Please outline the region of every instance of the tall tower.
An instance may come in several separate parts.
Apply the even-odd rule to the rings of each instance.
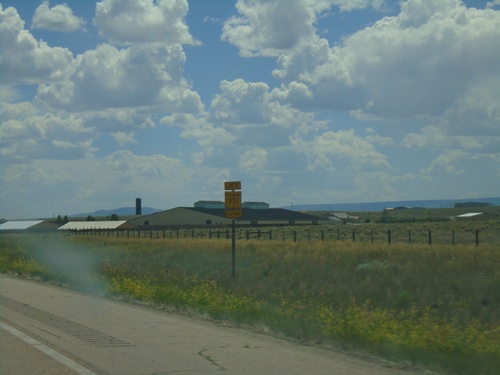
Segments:
[[[136,215],[141,215],[142,213],[141,198],[136,198]]]

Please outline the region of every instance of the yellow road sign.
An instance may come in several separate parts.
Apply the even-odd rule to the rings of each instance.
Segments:
[[[230,192],[225,192],[225,208],[228,209],[236,209],[241,208],[242,201],[241,196],[241,191],[232,191]]]
[[[231,181],[227,182],[224,182],[224,186],[225,190],[241,190],[241,181]]]
[[[232,219],[241,218],[242,216],[242,210],[240,209],[226,209],[225,212],[225,217],[228,218]]]

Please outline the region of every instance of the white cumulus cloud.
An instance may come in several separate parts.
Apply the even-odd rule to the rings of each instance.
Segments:
[[[500,50],[497,45],[500,38],[500,12],[490,9],[467,8],[459,0],[433,1],[409,0],[401,4],[401,12],[398,16],[385,17],[371,26],[357,32],[346,38],[341,45],[330,47],[327,41],[318,38],[305,45],[300,45],[280,55],[274,75],[284,82],[284,97],[292,84],[304,84],[313,95],[288,99],[296,106],[352,111],[358,118],[405,119],[427,116],[440,116],[466,101],[469,107],[475,103],[482,107],[481,100],[472,100],[471,94],[478,93],[484,98],[490,97],[498,98],[498,85],[489,84],[500,80]],[[495,121],[490,121],[489,125],[481,126],[491,128]]]
[[[239,14],[226,21],[223,27],[222,39],[231,43],[239,48],[241,56],[247,57],[256,56],[275,56],[315,37],[316,31],[315,26],[317,19],[322,13],[335,6],[342,11],[348,11],[360,8],[373,7],[377,9],[382,8],[385,2],[381,0],[289,0],[285,1],[279,0],[238,0],[236,7]]]
[[[83,19],[75,16],[71,8],[65,3],[56,5],[51,8],[48,1],[44,1],[36,10],[32,20],[32,29],[43,29],[64,32],[71,32],[80,29],[86,23]]]
[[[68,79],[62,82],[40,85],[36,98],[56,108],[63,108],[70,111],[99,110],[110,108],[137,108],[161,104],[165,110],[172,110],[182,108],[183,111],[198,111],[201,105],[199,96],[190,90],[187,83],[182,77],[185,61],[185,54],[180,45],[174,45],[169,47],[148,45],[134,45],[124,49],[119,49],[108,44],[101,44],[94,50],[90,50],[77,57],[72,65],[72,73]]]
[[[24,29],[24,22],[20,17],[15,8],[11,7],[4,9],[0,3],[0,83],[38,83],[46,81],[57,81],[64,77],[73,58],[72,54],[68,49],[59,47],[50,47],[45,41],[37,41],[30,32]]]
[[[127,45],[133,43],[157,43],[165,45],[180,44],[196,44],[184,19],[189,9],[187,0],[102,0],[96,4],[96,14],[93,22],[102,36],[106,38],[112,43],[120,45]]]

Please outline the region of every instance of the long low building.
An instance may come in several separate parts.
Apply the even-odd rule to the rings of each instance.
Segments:
[[[18,220],[16,221],[8,221],[0,224],[0,232],[6,232],[29,231],[46,231],[55,230],[60,226],[53,222],[45,220]]]
[[[73,221],[69,222],[58,228],[58,230],[82,231],[95,230],[116,230],[135,229],[135,226],[131,224],[127,221]]]
[[[130,223],[140,228],[159,228],[189,226],[207,226],[228,225],[232,223],[231,219],[225,217],[225,209],[221,208],[183,207],[178,207],[148,215],[142,216],[129,220]],[[313,225],[325,222],[322,218],[304,213],[278,208],[260,209],[242,208],[242,217],[235,220],[238,225],[307,225],[305,224]]]
[[[455,216],[455,220],[464,221],[478,221],[493,220],[497,218],[497,216],[489,213],[477,212],[470,212],[472,213],[467,213]]]

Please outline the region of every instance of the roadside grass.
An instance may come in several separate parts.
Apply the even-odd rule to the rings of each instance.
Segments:
[[[28,275],[69,285],[79,289],[153,303],[180,311],[206,315],[212,318],[255,327],[309,342],[331,344],[347,349],[363,349],[392,360],[410,361],[440,368],[452,374],[497,374],[500,364],[500,248],[493,244],[472,245],[374,244],[346,241],[287,242],[250,240],[237,242],[237,278],[231,278],[230,241],[201,239],[138,239],[83,236],[67,237],[31,235],[1,235],[0,240],[0,271]]]

